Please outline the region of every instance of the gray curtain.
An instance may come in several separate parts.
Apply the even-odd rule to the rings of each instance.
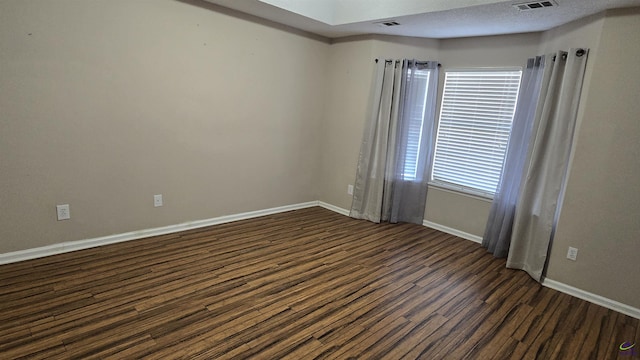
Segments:
[[[588,51],[583,49],[570,49],[568,53],[563,51],[553,54],[549,54],[540,59],[543,69],[537,101],[532,99],[532,104],[527,104],[525,99],[521,104],[530,112],[534,112],[529,140],[519,145],[527,148],[526,155],[518,181],[518,166],[511,170],[506,166],[518,162],[512,159],[505,163],[504,175],[496,199],[501,201],[505,198],[515,199],[504,207],[493,205],[485,234],[488,238],[482,241],[488,245],[496,244],[494,251],[499,250],[501,255],[508,246],[507,267],[525,270],[537,281],[541,281],[559,210],[559,205],[567,171]],[[500,235],[509,233],[509,224],[512,220],[510,242],[506,243],[507,235],[500,241]],[[509,184],[509,171],[514,172],[513,184]],[[518,183],[517,195],[510,186]],[[521,151],[515,151],[514,156],[523,156]],[[498,213],[505,208],[502,215]]]
[[[528,147],[537,107],[542,103],[538,101],[544,73],[545,57],[539,56],[528,60],[526,68],[524,69],[515,113],[502,172],[496,191],[483,237],[482,246],[486,247],[494,256],[502,258],[507,257],[511,239],[513,222],[517,200],[526,160]]]
[[[436,93],[438,77],[437,62],[427,61],[405,60],[399,61],[386,60],[377,63],[370,110],[364,132],[359,157],[351,211],[349,216],[370,221],[408,222],[422,224],[433,148]],[[405,165],[408,152],[419,153],[414,173],[408,176]],[[416,131],[420,134],[419,148],[414,148]],[[418,74],[424,74],[424,70],[428,70],[428,80]],[[416,128],[417,115],[422,126]],[[424,95],[427,90],[426,102]]]

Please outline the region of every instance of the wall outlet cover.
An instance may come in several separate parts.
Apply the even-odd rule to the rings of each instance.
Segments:
[[[154,195],[154,207],[159,207],[163,206],[163,199],[162,194],[156,194],[158,195]]]
[[[70,208],[69,204],[63,204],[59,205],[56,205],[57,219],[58,221],[71,219],[70,218]]]

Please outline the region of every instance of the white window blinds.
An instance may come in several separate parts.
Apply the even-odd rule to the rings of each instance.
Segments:
[[[495,192],[498,183],[512,124],[520,84],[521,70],[483,70],[451,71],[446,72],[431,180],[436,183],[466,191],[492,196]]]

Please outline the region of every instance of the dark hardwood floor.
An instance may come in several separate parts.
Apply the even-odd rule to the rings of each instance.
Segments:
[[[618,347],[623,342],[640,340],[639,320],[541,286],[523,272],[506,269],[504,260],[496,259],[477,244],[428,228],[411,224],[389,225],[359,221],[319,208],[312,208],[0,266],[0,358],[85,359],[95,358],[292,359],[616,359],[633,359],[631,352],[621,353]]]

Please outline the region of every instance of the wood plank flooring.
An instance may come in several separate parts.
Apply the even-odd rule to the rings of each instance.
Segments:
[[[408,224],[390,225],[354,220],[318,207],[0,266],[0,358],[66,359],[125,358],[166,359],[177,358],[200,359],[466,359],[633,359],[631,352],[621,353],[618,347],[624,341],[640,341],[640,326],[638,320],[538,285],[523,272],[506,269],[504,260],[496,259],[477,244],[425,227]]]

